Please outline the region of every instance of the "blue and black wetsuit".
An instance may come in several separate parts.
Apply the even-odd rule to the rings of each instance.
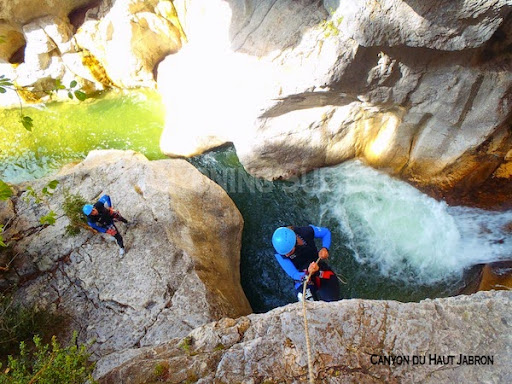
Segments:
[[[303,242],[303,245],[296,244],[294,254],[288,257],[276,253],[275,256],[280,265],[285,271],[295,282],[296,293],[302,293],[302,284],[301,280],[307,275],[307,270],[311,262],[316,262],[318,258],[318,250],[315,243],[315,238],[322,238],[322,246],[329,250],[331,243],[331,233],[328,228],[310,225],[306,227],[290,227]],[[329,301],[335,301],[340,299],[340,290],[337,278],[332,270],[324,260],[318,263],[320,271],[314,274],[311,279],[313,285],[311,288],[313,295],[316,300]]]
[[[87,221],[89,225],[96,230],[102,233],[106,233],[110,229],[115,229],[115,234],[114,236],[120,248],[124,248],[123,240],[117,228],[114,223],[114,221],[121,221],[125,223],[128,222],[118,212],[113,210],[110,197],[107,195],[103,195],[93,206],[99,213],[96,215],[91,214],[87,216]]]

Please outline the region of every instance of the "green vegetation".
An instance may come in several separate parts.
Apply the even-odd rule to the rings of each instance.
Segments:
[[[77,336],[75,332],[69,346],[63,348],[58,344],[55,335],[57,329],[62,329],[65,318],[48,311],[13,304],[12,297],[1,294],[0,299],[0,384],[62,384],[81,384],[87,381],[91,384],[95,383],[91,376],[94,366],[89,361],[90,356],[85,345],[77,346]]]
[[[185,352],[190,355],[190,349],[192,345],[193,341],[193,338],[190,336],[186,336],[179,345],[180,348]]]
[[[14,304],[12,297],[8,295],[0,294],[0,362],[5,363],[7,355],[16,355],[18,351],[18,346],[22,341],[25,345],[30,344],[35,335],[40,335],[46,342],[50,341],[51,337],[55,332],[54,331],[62,326],[64,318],[45,310],[40,310],[33,308]]]
[[[5,200],[9,199],[12,195],[12,191],[8,184],[7,184],[3,181],[0,178],[0,200]],[[3,235],[2,237],[4,225],[0,225],[0,247],[6,247],[6,245],[3,240]]]
[[[60,79],[57,79],[55,85],[54,90],[50,91],[50,95],[53,91],[63,90],[67,91],[68,98],[72,100],[74,97],[80,101],[83,101],[87,99],[87,94],[82,91],[78,88],[76,88],[78,84],[77,81],[73,80],[70,84],[68,88],[61,83]]]
[[[338,36],[340,32],[339,28],[343,20],[343,16],[340,16],[336,18],[333,18],[334,14],[334,10],[330,9],[329,11],[330,15],[330,19],[328,20],[323,20],[320,24],[320,26],[324,32],[324,36],[325,38]]]
[[[41,225],[51,225],[55,224],[56,220],[56,213],[51,209],[47,198],[53,196],[54,193],[59,183],[57,180],[52,180],[45,186],[44,186],[40,192],[35,191],[32,186],[28,186],[25,194],[24,199],[27,202],[33,201],[37,204],[43,204],[48,207],[49,211],[46,215],[42,216],[39,220]]]
[[[169,374],[169,369],[170,367],[168,362],[167,361],[163,361],[156,364],[154,371],[154,376],[157,381],[164,381],[167,377]]]
[[[190,371],[188,372],[187,373],[187,378],[184,382],[183,384],[192,384],[196,383],[199,379],[199,377],[194,372]]]
[[[26,202],[30,202],[32,199],[37,204],[43,203],[49,206],[49,204],[46,198],[53,196],[54,193],[59,183],[57,180],[52,180],[45,186],[44,186],[40,192],[35,191],[31,186],[27,186],[26,193],[24,199]]]
[[[9,356],[7,366],[0,373],[0,384],[30,384],[34,383],[43,384],[70,384],[97,383],[92,377],[92,372],[94,369],[94,364],[88,361],[90,356],[85,346],[76,346],[76,332],[69,347],[62,348],[58,343],[55,337],[52,338],[51,345],[44,344],[40,338],[36,336],[33,338],[34,348],[31,352],[23,341],[20,344],[20,353],[18,357]]]
[[[82,207],[87,204],[87,200],[83,196],[78,193],[72,195],[67,188],[64,192],[64,202],[63,207],[65,215],[68,217],[70,223],[68,225],[65,230],[66,235],[71,236],[76,236],[80,232],[80,228],[89,228],[87,224],[84,216],[82,212]]]
[[[11,80],[4,75],[0,75],[0,93],[6,93],[10,89],[15,91],[18,97],[19,103],[19,121],[23,126],[26,130],[31,131],[33,126],[33,120],[28,116],[23,114],[23,108],[20,95],[20,90],[14,84]]]
[[[23,114],[23,104],[21,95],[31,94],[31,92],[14,84],[12,80],[8,78],[4,75],[0,75],[0,94],[6,93],[9,89],[15,92],[19,101],[19,121],[27,131],[32,131],[33,125],[33,120],[30,116]],[[45,94],[52,95],[59,91],[67,91],[67,96],[71,99],[75,98],[80,101],[83,101],[87,98],[87,94],[77,88],[78,84],[75,80],[71,81],[69,87],[67,87],[62,84],[60,79],[57,79],[52,89],[43,91]]]
[[[0,181],[0,200],[5,200],[12,196],[12,191],[8,184],[1,180]]]

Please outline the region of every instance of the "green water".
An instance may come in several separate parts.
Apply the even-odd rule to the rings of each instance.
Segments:
[[[463,272],[469,266],[485,261],[502,250],[493,248],[496,243],[510,254],[512,244],[497,243],[495,238],[470,238],[477,227],[482,228],[493,222],[495,216],[464,209],[454,210],[421,194],[405,183],[399,182],[357,163],[328,168],[306,175],[299,180],[269,182],[250,177],[240,164],[233,147],[226,147],[189,160],[203,173],[223,187],[238,207],[245,220],[242,243],[241,264],[242,286],[255,312],[262,312],[295,301],[292,281],[281,269],[274,258],[271,237],[275,228],[284,225],[303,225],[314,224],[329,227],[333,233],[330,264],[348,283],[342,286],[342,297],[348,298],[396,299],[402,301],[416,301],[428,297],[437,297],[455,294],[463,285]],[[18,122],[17,109],[0,111],[0,178],[9,182],[29,180],[54,172],[64,164],[82,159],[93,149],[132,149],[143,153],[150,159],[164,158],[159,150],[159,140],[164,121],[164,113],[159,96],[154,91],[104,94],[97,99],[75,104],[51,104],[39,109],[32,108],[24,111],[34,119],[34,132],[27,132]],[[486,233],[495,236],[495,232],[491,227]]]
[[[127,93],[107,93],[96,99],[89,99],[84,102],[74,103],[54,103],[38,108],[25,108],[23,112],[33,118],[34,126],[32,132],[28,132],[18,121],[20,112],[16,109],[0,110],[0,178],[13,183],[38,178],[59,169],[62,165],[84,158],[91,149],[132,149],[143,153],[150,159],[164,158],[159,149],[159,138],[164,124],[164,112],[159,95],[151,91],[138,91]]]

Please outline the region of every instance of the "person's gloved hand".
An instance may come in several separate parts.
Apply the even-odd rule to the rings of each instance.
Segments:
[[[110,228],[105,232],[108,234],[112,236],[114,236],[118,233],[117,232],[114,228]]]
[[[311,262],[308,268],[308,274],[312,275],[317,272],[319,271],[319,267],[317,263],[315,262]]]
[[[327,259],[329,257],[329,253],[327,249],[328,248],[322,247],[324,248],[321,248],[318,254],[319,258],[321,258],[323,260]]]

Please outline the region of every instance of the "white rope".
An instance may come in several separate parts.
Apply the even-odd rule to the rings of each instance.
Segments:
[[[306,301],[306,288],[311,278],[311,274],[308,274],[307,279],[303,282],[302,302],[304,325],[305,334],[307,351],[308,369],[309,383],[314,384],[314,379],[313,364],[311,350],[311,346],[309,334],[307,318]],[[344,284],[348,284],[341,278],[335,274],[339,281]],[[321,258],[317,258],[316,264],[318,264]]]
[[[312,355],[311,352],[311,347],[309,334],[307,318],[306,301],[306,289],[307,285],[311,278],[311,274],[308,274],[307,279],[304,281],[303,286],[302,301],[304,325],[305,334],[307,351],[308,368],[309,382],[310,384],[314,384]],[[316,262],[318,264],[321,258],[318,258]]]

